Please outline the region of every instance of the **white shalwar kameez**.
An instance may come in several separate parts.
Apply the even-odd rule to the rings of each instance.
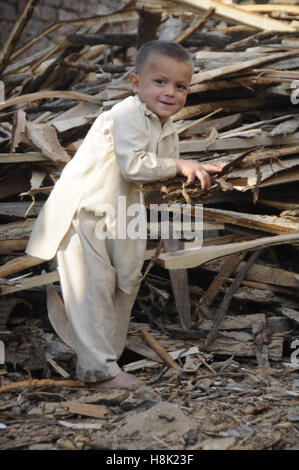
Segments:
[[[66,166],[41,211],[36,222],[26,249],[27,254],[46,260],[56,257],[63,296],[73,344],[77,357],[77,374],[79,379],[88,382],[102,381],[116,376],[120,370],[117,362],[125,346],[130,315],[139,287],[146,246],[146,237],[135,238],[127,236],[126,229],[134,217],[124,214],[123,201],[127,209],[133,204],[143,205],[142,184],[174,177],[177,172],[176,160],[179,156],[178,134],[170,118],[161,126],[159,119],[136,95],[127,98],[99,116],[95,121],[76,154]],[[111,234],[112,238],[100,236],[103,231]],[[146,227],[145,208],[142,213],[144,227]]]

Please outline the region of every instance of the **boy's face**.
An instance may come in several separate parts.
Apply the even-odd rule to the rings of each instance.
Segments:
[[[133,72],[130,76],[133,91],[138,94],[141,101],[145,103],[149,109],[157,115],[162,123],[169,117],[177,112],[184,106],[189,90],[192,74],[192,66],[190,63],[176,60],[167,56],[162,55],[152,54],[138,75]]]

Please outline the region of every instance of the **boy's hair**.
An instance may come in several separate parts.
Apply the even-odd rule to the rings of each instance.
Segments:
[[[135,67],[135,71],[137,74],[140,73],[151,55],[164,55],[172,58],[178,61],[185,62],[189,62],[192,66],[192,57],[190,53],[180,45],[176,43],[170,41],[162,40],[152,40],[142,45],[138,52],[136,56]]]

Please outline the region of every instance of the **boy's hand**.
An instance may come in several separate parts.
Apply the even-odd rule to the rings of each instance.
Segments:
[[[217,165],[211,164],[202,164],[197,161],[193,160],[187,160],[179,159],[175,162],[177,162],[178,172],[183,175],[187,177],[187,184],[192,183],[197,177],[201,183],[202,189],[209,189],[211,185],[211,179],[209,173],[214,173],[221,172],[222,168]]]

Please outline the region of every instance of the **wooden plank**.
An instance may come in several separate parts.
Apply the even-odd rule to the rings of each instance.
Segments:
[[[100,418],[104,418],[108,411],[107,407],[105,405],[91,404],[82,403],[74,402],[60,402],[61,406],[65,407],[68,409],[69,413],[78,414],[85,416],[87,416],[99,419]]]
[[[293,32],[297,30],[286,23],[256,14],[247,12],[239,8],[239,6],[230,5],[220,2],[209,0],[173,0],[174,3],[180,6],[185,5],[186,9],[190,8],[191,10],[196,12],[209,9],[210,8],[214,8],[216,15],[225,18],[225,19],[238,24],[242,24],[250,26],[256,29],[257,28],[262,30],[271,31]]]
[[[284,233],[299,232],[299,223],[293,222],[276,216],[260,215],[231,211],[211,208],[203,207],[203,217],[212,221],[225,223],[256,230],[261,230],[266,232],[280,234]]]
[[[299,232],[293,232],[295,233],[290,233],[268,237],[265,237],[249,241],[242,242],[210,247],[204,247],[199,250],[185,250],[169,253],[161,253],[157,262],[162,265],[166,269],[176,269],[193,268],[211,261],[233,254],[256,249],[283,244],[287,244],[299,241]]]
[[[193,74],[191,84],[200,83],[208,80],[212,80],[221,76],[225,75],[232,74],[269,62],[274,61],[292,56],[296,56],[299,52],[293,51],[269,54],[263,57],[240,62],[237,62],[214,69],[200,72]]]
[[[23,255],[25,256],[18,257],[14,259],[9,261],[1,266],[0,267],[0,277],[5,277],[15,273],[18,272],[25,270],[37,265],[41,264],[45,262],[45,260],[27,255]]]
[[[183,269],[173,270],[169,272],[172,288],[175,300],[175,304],[178,311],[180,322],[183,328],[189,329],[191,326],[191,307],[190,294],[188,280],[188,274],[187,270]],[[179,250],[182,248],[182,244],[180,240],[172,239],[163,239],[164,248],[164,252],[171,252]]]
[[[195,105],[186,106],[178,112],[172,116],[172,120],[176,121],[188,119],[202,114],[210,113],[222,107],[223,112],[239,112],[246,111],[254,109],[261,109],[266,108],[269,104],[269,99],[262,97],[260,98],[244,98],[221,101],[217,101],[208,103],[204,103]]]
[[[3,215],[13,217],[26,218],[30,213],[30,217],[36,217],[39,213],[41,209],[44,204],[44,201],[36,201],[33,206],[31,202],[10,202],[0,203],[0,215]],[[9,230],[15,226],[16,231],[20,225],[21,230],[28,230],[33,228],[34,220],[27,220],[26,222],[22,221],[14,222],[4,225],[0,225],[0,239],[5,238],[5,233],[9,233]],[[28,213],[28,208],[30,211]],[[30,209],[30,205],[32,208]]]
[[[295,273],[283,269],[265,265],[257,264],[251,268],[246,277],[247,280],[258,281],[270,284],[287,287],[297,288],[298,286],[297,281],[296,283]],[[243,267],[243,263],[240,263],[239,267],[236,270],[236,272]]]
[[[273,146],[293,144],[298,144],[299,140],[299,132],[293,133],[295,134],[272,136],[263,131],[259,136],[245,138],[235,137],[226,138],[218,137],[212,144],[209,139],[195,140],[182,140],[180,143],[180,153],[197,152],[202,152],[208,150],[214,151],[215,150],[229,150],[247,148],[252,148],[258,146]]]
[[[64,303],[52,283],[49,283],[46,288],[47,296],[47,305],[48,317],[54,329],[58,335],[69,347],[73,347],[67,316],[65,309]],[[53,272],[53,276],[55,280],[59,280],[59,276],[57,271]]]
[[[287,12],[291,13],[295,15],[299,15],[299,6],[295,5],[289,5],[285,4],[281,5],[277,5],[272,3],[270,4],[262,4],[242,5],[238,5],[238,8],[245,11],[254,12],[264,12],[262,13],[268,12],[272,13],[273,12],[281,12],[285,13]]]
[[[59,281],[59,276],[57,271],[53,271],[48,273],[35,276],[28,278],[24,278],[20,280],[18,286],[8,286],[8,285],[0,287],[0,296],[10,294],[16,292],[22,291],[23,290],[30,289],[48,284]]]
[[[3,163],[11,163],[32,162],[39,162],[43,163],[45,162],[55,164],[54,162],[53,162],[47,157],[43,154],[39,152],[28,152],[24,153],[1,153],[0,156],[0,164]],[[56,162],[59,163],[61,162]]]
[[[210,128],[214,128],[218,130],[236,125],[241,121],[242,115],[239,113],[230,116],[222,117],[224,118],[213,119],[206,121],[201,122],[201,118],[195,121],[194,124],[192,120],[193,125],[184,130],[183,127],[179,129],[179,134],[183,133],[182,138],[196,134],[200,134],[204,133],[210,129]]]

